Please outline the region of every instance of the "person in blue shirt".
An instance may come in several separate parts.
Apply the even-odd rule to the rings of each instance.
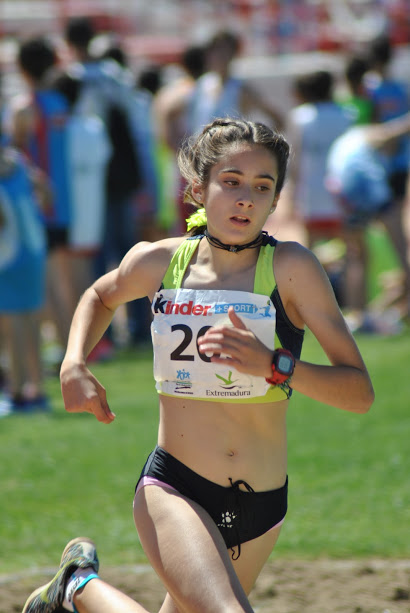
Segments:
[[[375,119],[379,122],[383,122],[403,116],[410,111],[410,100],[407,85],[393,77],[391,73],[391,66],[394,54],[394,49],[387,35],[380,35],[370,42],[368,53],[369,57],[370,71],[366,79],[367,93],[374,106]],[[407,191],[410,154],[410,137],[406,135],[392,143],[386,153],[386,167],[394,199],[403,207]]]
[[[42,170],[48,178],[51,186],[51,197],[49,205],[43,214],[47,237],[47,301],[52,320],[55,324],[58,342],[62,347],[66,345],[71,317],[76,303],[71,280],[71,257],[68,247],[68,239],[71,220],[71,205],[69,183],[69,167],[67,157],[67,122],[69,114],[68,104],[64,97],[49,84],[50,76],[56,68],[58,60],[56,49],[46,37],[35,37],[20,43],[17,55],[17,65],[28,89],[27,93],[13,101],[11,125],[11,143],[26,154],[33,164]]]
[[[6,394],[0,398],[0,416],[17,413],[48,409],[48,403],[44,389],[40,331],[40,313],[45,301],[46,249],[46,234],[36,193],[44,183],[40,175],[28,164],[23,155],[9,146],[0,144],[0,329],[7,352],[9,365],[6,372]]]
[[[401,216],[401,205],[396,200],[389,173],[389,158],[390,152],[397,142],[410,134],[410,112],[403,116],[381,123],[353,127],[335,141],[328,154],[326,183],[329,190],[336,198],[345,218],[347,244],[344,287],[345,307],[354,311],[359,326],[370,331],[371,323],[368,316],[367,275],[368,262],[365,230],[371,222],[376,220],[384,225],[395,250],[403,272],[402,300],[403,304],[401,315],[404,319],[410,317],[410,266],[408,258],[409,247]]]

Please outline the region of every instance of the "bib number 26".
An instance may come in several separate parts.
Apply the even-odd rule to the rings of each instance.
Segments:
[[[171,331],[183,331],[184,336],[180,344],[170,353],[170,359],[174,361],[194,361],[196,355],[189,353],[183,353],[190,345],[193,339],[193,331],[187,324],[176,324],[171,327]],[[205,362],[210,362],[211,358],[199,352],[198,345],[198,339],[205,334],[207,330],[211,328],[211,326],[203,326],[198,332],[196,336],[196,348],[198,357]]]

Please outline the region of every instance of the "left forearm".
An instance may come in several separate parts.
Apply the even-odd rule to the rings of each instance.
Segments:
[[[291,383],[291,387],[297,391],[313,399],[337,408],[357,413],[364,413],[369,410],[374,400],[374,391],[369,377],[366,371],[350,366],[341,366],[316,365],[301,361],[297,361]]]

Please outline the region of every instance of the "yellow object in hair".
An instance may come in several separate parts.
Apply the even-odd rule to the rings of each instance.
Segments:
[[[193,228],[197,227],[206,226],[207,222],[207,218],[205,208],[201,207],[186,219],[187,225],[187,231],[189,231]]]

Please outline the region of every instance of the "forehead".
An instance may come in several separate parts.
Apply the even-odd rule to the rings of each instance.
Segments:
[[[237,169],[243,172],[249,170],[250,172],[261,171],[276,175],[277,173],[277,160],[275,155],[270,152],[267,148],[261,145],[246,143],[236,143],[227,146],[213,170],[218,173],[222,172],[229,169]]]

